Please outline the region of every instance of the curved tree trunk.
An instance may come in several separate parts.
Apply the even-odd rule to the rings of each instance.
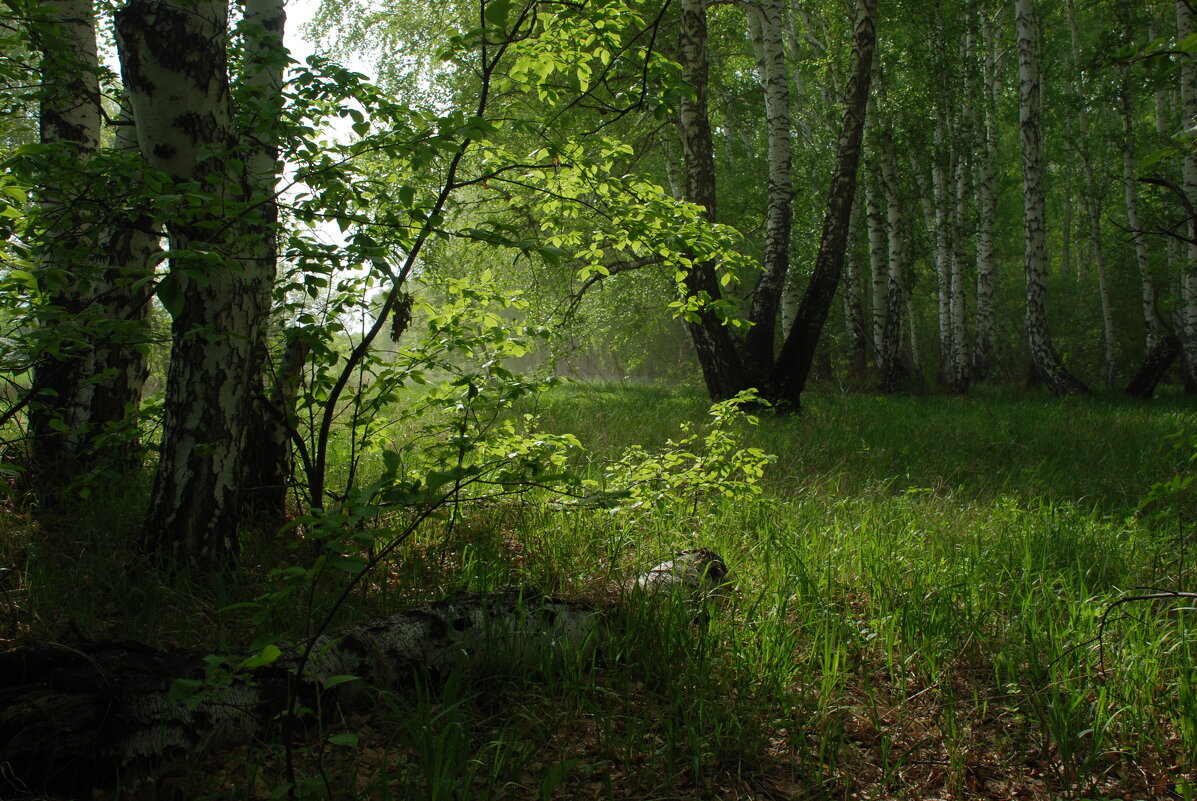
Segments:
[[[1025,236],[1026,309],[1026,332],[1031,361],[1036,374],[1056,394],[1065,394],[1086,391],[1085,386],[1068,372],[1061,363],[1052,344],[1048,328],[1046,304],[1047,290],[1043,148],[1040,120],[1040,89],[1041,77],[1037,53],[1038,43],[1037,24],[1033,0],[1016,0],[1015,9],[1018,40],[1020,91],[1020,131],[1024,185],[1023,189]]]

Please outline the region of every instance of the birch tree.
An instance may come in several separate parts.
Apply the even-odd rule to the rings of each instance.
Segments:
[[[116,130],[116,149],[101,150],[102,116],[94,11],[90,0],[55,0],[43,6],[50,17],[40,28],[41,70],[40,139],[45,148],[40,165],[40,264],[37,271],[44,295],[37,311],[39,330],[35,339],[42,351],[35,361],[29,417],[32,486],[45,491],[68,483],[100,460],[127,469],[139,462],[135,427],[127,424],[138,407],[147,367],[140,347],[145,342],[148,293],[144,286],[157,250],[152,221],[125,202],[133,187],[128,164],[137,157],[127,118]],[[108,438],[102,460],[97,446],[100,437]],[[118,195],[102,194],[118,186]]]
[[[1022,155],[1025,244],[1024,249],[1026,284],[1025,324],[1028,347],[1034,372],[1054,393],[1063,394],[1085,391],[1084,385],[1069,373],[1060,360],[1053,346],[1048,328],[1046,301],[1047,297],[1046,238],[1043,138],[1040,116],[1041,80],[1038,56],[1038,23],[1033,0],[1016,0],[1015,11],[1019,61],[1019,125]]]
[[[215,570],[228,566],[237,556],[244,457],[254,419],[254,394],[262,366],[261,341],[268,314],[275,263],[250,244],[273,236],[267,213],[252,204],[261,181],[260,162],[243,152],[231,101],[227,52],[229,7],[218,0],[190,0],[180,3],[132,0],[116,16],[116,32],[123,76],[137,122],[139,141],[148,166],[164,176],[178,196],[202,199],[179,210],[166,227],[170,240],[170,269],[158,293],[172,315],[172,343],[159,462],[145,528],[147,546],[166,559]]]

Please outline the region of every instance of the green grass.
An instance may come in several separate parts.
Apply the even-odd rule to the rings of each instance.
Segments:
[[[690,497],[623,512],[564,505],[545,495],[471,509],[452,527],[440,519],[418,534],[355,600],[349,614],[363,615],[451,591],[526,582],[566,595],[601,598],[618,582],[685,546],[704,545],[722,552],[736,575],[734,601],[699,627],[688,608],[633,608],[597,662],[549,664],[534,675],[482,682],[461,675],[401,697],[383,694],[375,714],[346,721],[359,745],[315,748],[303,765],[317,796],[377,798],[667,798],[764,797],[863,798],[1011,797],[1052,798],[1192,797],[1197,759],[1197,615],[1183,599],[1125,604],[1102,619],[1111,603],[1143,587],[1197,590],[1188,499],[1179,498],[1172,519],[1135,511],[1150,486],[1184,468],[1187,457],[1167,437],[1197,430],[1197,414],[1178,399],[1148,405],[1101,398],[1070,399],[979,393],[969,397],[812,396],[801,418],[763,418],[742,432],[746,444],[777,455],[757,498]],[[539,403],[543,431],[576,433],[590,452],[579,470],[594,475],[632,443],[660,449],[684,421],[704,421],[707,403],[697,394],[647,388],[574,386],[556,389]],[[164,609],[124,620],[124,634],[229,643],[244,630],[215,614],[217,606],[268,585],[269,544],[251,547],[264,566],[224,590],[192,589],[210,623],[188,627],[170,621],[184,605],[166,589],[143,589],[138,606]],[[23,559],[23,614],[46,633],[66,618],[62,605],[132,605],[112,596],[148,582],[132,576],[88,583],[72,602],[56,584],[87,572],[10,545],[6,559]],[[201,791],[215,798],[250,798],[279,780],[279,745],[265,745],[217,757]],[[97,612],[85,622],[114,629],[113,615]]]

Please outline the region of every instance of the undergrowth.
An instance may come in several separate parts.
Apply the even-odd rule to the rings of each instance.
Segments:
[[[593,659],[549,665],[531,675],[477,678],[459,674],[401,695],[380,693],[373,711],[341,721],[342,739],[309,733],[301,766],[308,797],[477,799],[622,798],[1193,798],[1197,773],[1197,615],[1183,598],[1110,606],[1140,588],[1197,590],[1186,482],[1166,483],[1189,468],[1197,415],[1178,401],[1147,405],[1100,399],[1060,400],[979,394],[965,398],[812,397],[804,415],[736,429],[745,447],[776,456],[758,479],[761,495],[615,491],[613,475],[687,469],[687,460],[630,461],[627,448],[637,444],[643,457],[700,448],[680,427],[702,425],[708,404],[696,394],[644,388],[575,386],[553,389],[534,410],[544,431],[577,434],[588,456],[573,467],[592,488],[495,501],[432,519],[363,582],[341,614],[348,620],[459,592],[522,583],[567,596],[603,599],[613,586],[682,548],[701,545],[719,551],[732,568],[737,588],[732,602],[699,626],[685,607],[631,609],[627,627]],[[3,536],[5,637],[26,642],[70,633],[230,650],[254,636],[245,617],[220,610],[269,589],[272,569],[294,557],[295,533],[247,542],[245,572],[222,582],[162,588],[132,556],[130,501],[100,500],[74,518],[43,521],[11,513]],[[282,780],[280,744],[261,743],[213,756],[200,770],[175,780],[184,797],[267,798]],[[278,625],[298,631],[326,600],[280,610]]]

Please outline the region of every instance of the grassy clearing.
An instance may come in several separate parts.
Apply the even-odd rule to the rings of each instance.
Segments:
[[[629,624],[594,663],[548,665],[531,677],[461,677],[380,699],[374,712],[344,722],[356,745],[330,745],[322,732],[309,732],[302,764],[313,797],[473,799],[894,798],[1193,798],[1197,753],[1197,614],[1181,599],[1109,605],[1140,587],[1197,590],[1185,503],[1172,520],[1133,511],[1151,484],[1173,475],[1189,458],[1166,438],[1180,431],[1197,432],[1197,414],[1177,400],[1153,404],[979,395],[967,398],[816,397],[799,420],[764,418],[744,439],[777,455],[758,499],[731,499],[687,494],[636,510],[581,509],[540,497],[471,510],[446,538],[443,520],[421,533],[359,597],[349,614],[364,614],[450,591],[528,582],[572,596],[602,596],[610,585],[684,546],[703,545],[720,550],[736,573],[735,601],[698,627],[687,609],[629,609]],[[576,433],[591,450],[592,475],[629,444],[661,447],[685,420],[702,421],[707,403],[695,394],[624,387],[568,387],[553,392],[541,409],[544,430]],[[247,634],[215,610],[265,584],[265,568],[220,591],[144,589],[135,606],[167,611],[120,618],[133,605],[119,595],[146,582],[106,557],[118,577],[74,586],[89,607],[105,602],[83,628],[221,645]],[[185,796],[266,798],[281,778],[280,747],[264,744],[215,757],[200,776],[185,777]],[[24,551],[23,608],[47,631],[64,618],[47,604],[66,601],[58,583],[88,572]],[[193,598],[189,624],[175,622]]]

